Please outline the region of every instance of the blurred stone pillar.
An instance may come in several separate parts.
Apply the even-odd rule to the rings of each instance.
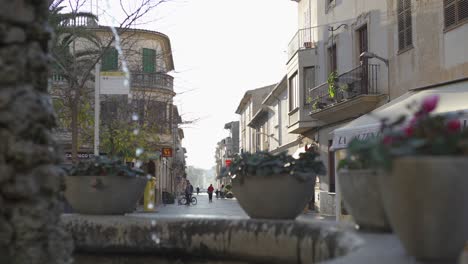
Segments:
[[[47,69],[49,32],[47,28],[48,0],[0,0],[0,202],[0,263],[37,264],[71,263],[72,244],[70,237],[59,224],[59,218],[62,210],[58,195],[63,187],[62,171],[55,166],[61,160],[52,138],[51,129],[56,123],[50,99],[47,93],[48,75]]]

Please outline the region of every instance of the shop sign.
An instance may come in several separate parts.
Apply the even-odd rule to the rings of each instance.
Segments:
[[[162,148],[162,157],[172,157],[173,155],[173,149],[171,148]]]

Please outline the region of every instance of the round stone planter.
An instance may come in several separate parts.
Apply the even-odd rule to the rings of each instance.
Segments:
[[[310,200],[314,194],[315,177],[309,177],[307,181],[301,181],[287,174],[279,174],[268,176],[245,176],[242,184],[238,178],[233,179],[233,190],[240,205],[251,218],[270,219],[295,219],[303,210],[305,206]]]
[[[386,212],[393,230],[397,234],[408,253],[420,259],[437,260],[455,260],[461,252],[465,243],[468,239],[468,192],[466,188],[468,184],[468,157],[440,157],[427,156],[423,157],[407,157],[394,160],[393,168],[390,173],[379,173],[379,183],[381,187],[382,197]]]
[[[65,180],[66,186],[65,197],[72,207],[75,213],[88,214],[123,214],[133,212],[138,200],[143,194],[147,181],[145,177],[104,176],[66,176]]]
[[[381,197],[380,190],[378,183],[378,178],[374,170],[340,170],[338,173],[340,190],[342,194],[345,205],[353,217],[360,230],[379,231],[391,231],[390,225],[385,214]]]

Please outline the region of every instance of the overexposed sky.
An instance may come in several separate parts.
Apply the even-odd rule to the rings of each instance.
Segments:
[[[170,37],[176,71],[171,73],[175,78],[175,90],[178,94],[175,99],[184,120],[200,119],[197,123],[184,126],[185,137],[183,144],[187,151],[187,165],[208,169],[215,165],[214,158],[216,143],[228,135],[228,131],[224,129],[224,123],[240,120],[235,111],[245,91],[276,83],[286,74],[287,45],[297,29],[297,3],[289,0],[174,0],[159,6],[157,11],[151,13],[151,19],[145,19],[149,22],[138,27],[162,32]]]

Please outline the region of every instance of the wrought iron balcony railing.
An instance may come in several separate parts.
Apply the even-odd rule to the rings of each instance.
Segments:
[[[299,29],[293,37],[290,42],[288,46],[288,61],[300,50],[312,48],[315,48],[316,44],[315,37],[315,28],[306,28],[302,29]]]
[[[167,74],[163,73],[152,73],[136,72],[132,72],[130,80],[131,82],[131,87],[139,88],[162,89],[173,91],[173,77]],[[66,79],[58,73],[53,73],[51,77],[51,82],[52,80],[53,85],[58,85],[66,83]]]
[[[165,89],[173,92],[173,77],[167,74],[163,73],[155,73],[135,72],[131,72],[131,87],[142,88],[148,88]]]
[[[350,99],[359,95],[367,95],[378,94],[378,77],[379,65],[369,64],[364,64],[357,67],[352,70],[340,75],[336,77],[334,88],[330,90],[329,83],[324,83],[309,90],[308,91],[308,95],[306,95],[307,101],[311,108],[311,112],[315,112],[331,106],[331,105]]]

